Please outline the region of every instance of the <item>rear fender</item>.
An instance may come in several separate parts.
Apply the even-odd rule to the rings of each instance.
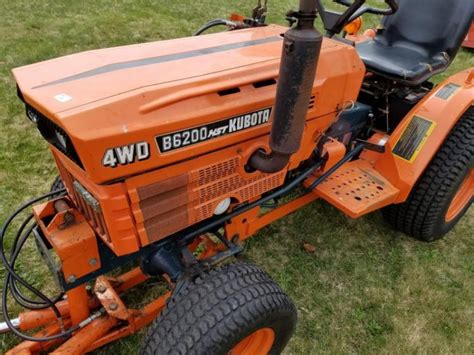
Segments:
[[[470,68],[449,78],[430,93],[403,119],[388,140],[385,153],[376,157],[375,168],[401,191],[394,203],[401,203],[406,201],[412,189],[456,123],[468,108],[474,104],[474,68]],[[419,139],[410,139],[409,131]],[[413,130],[417,123],[421,124],[417,130]]]

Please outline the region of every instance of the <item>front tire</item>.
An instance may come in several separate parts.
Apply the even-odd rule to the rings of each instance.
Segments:
[[[383,210],[384,217],[396,229],[420,240],[430,242],[441,238],[452,229],[467,211],[473,202],[474,180],[474,108],[470,107],[459,120],[411,192],[406,202],[388,207]]]
[[[65,187],[65,186],[60,176],[56,176],[50,188],[50,192],[58,191],[64,189]],[[56,194],[54,194],[48,198],[51,199],[49,200],[54,199],[60,196],[65,193],[59,192]]]
[[[297,316],[296,309],[291,300],[272,279],[269,275],[254,265],[242,262],[220,266],[199,276],[194,280],[190,280],[181,285],[178,284],[177,289],[168,302],[166,307],[151,326],[143,344],[143,354],[260,354],[280,354],[290,338],[295,328]]]

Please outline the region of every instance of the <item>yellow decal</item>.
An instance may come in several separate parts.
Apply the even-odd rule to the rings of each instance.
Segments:
[[[408,162],[413,163],[422,149],[424,145],[436,126],[436,123],[425,118],[415,115],[405,128],[392,151],[392,154]]]

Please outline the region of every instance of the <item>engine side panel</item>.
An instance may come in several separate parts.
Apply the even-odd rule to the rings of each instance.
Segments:
[[[186,162],[128,179],[126,183],[130,198],[132,208],[141,242],[144,245],[156,241],[196,223],[206,219],[212,217],[217,206],[223,200],[230,199],[232,205],[240,204],[258,197],[264,193],[276,188],[284,183],[286,169],[274,174],[266,174],[258,172],[249,173],[244,170],[245,163],[252,151],[258,147],[265,147],[264,141],[256,140],[247,143],[238,145]]]
[[[216,207],[222,200],[230,198],[233,205],[250,201],[282,185],[287,172],[297,167],[311,155],[320,137],[334,121],[338,112],[350,102],[356,100],[366,69],[352,46],[325,39],[308,108],[307,120],[300,150],[292,156],[287,168],[275,174],[248,173],[244,168],[251,154],[258,149],[269,150],[268,146],[282,41],[278,40],[247,48],[235,49],[223,55],[214,53],[199,59],[193,58],[190,63],[174,62],[165,63],[177,79],[118,93],[62,111],[51,112],[33,96],[25,95],[24,100],[55,124],[49,126],[47,134],[54,137],[56,146],[61,143],[61,135],[68,134],[83,165],[83,170],[59,149],[51,147],[66,186],[76,205],[106,244],[118,255],[125,255],[212,216]],[[219,132],[193,144],[169,148],[162,138],[188,130],[204,127]],[[270,26],[260,33],[257,29],[218,36],[232,36],[232,42],[278,36],[285,28]],[[201,60],[211,61],[203,65],[208,69],[222,67],[222,71],[209,72],[193,77],[189,75],[191,65],[199,67]],[[117,85],[123,89],[124,72],[118,71],[108,74],[108,85]],[[112,167],[103,163],[118,158],[119,152],[125,163]],[[57,85],[74,85],[91,77],[58,83]],[[151,75],[150,65],[145,71],[136,73],[143,82],[143,74]],[[139,152],[144,156],[144,146],[149,150],[146,158],[135,156]],[[155,69],[164,69],[159,62]],[[111,150],[115,156],[106,157]]]

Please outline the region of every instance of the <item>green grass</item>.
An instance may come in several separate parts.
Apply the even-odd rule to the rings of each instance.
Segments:
[[[473,234],[474,214],[472,209],[448,237],[433,244],[420,243],[388,228],[378,212],[357,220],[351,220],[327,204],[317,202],[266,228],[246,244],[246,258],[259,264],[271,274],[293,298],[299,310],[298,328],[285,352],[289,354],[331,353],[471,353],[474,348],[474,245]],[[48,190],[56,171],[45,143],[24,115],[24,109],[16,97],[15,86],[10,71],[15,67],[83,50],[186,36],[210,18],[227,16],[231,11],[249,12],[255,1],[161,1],[104,1],[0,0],[0,222],[23,201]],[[53,292],[54,288],[32,246],[28,245],[25,256],[19,261],[28,281]],[[101,349],[98,353],[137,354],[142,333]],[[271,0],[269,22],[284,23],[284,11],[296,6],[296,1]],[[472,52],[462,50],[448,72],[437,79],[474,65]],[[0,335],[0,353],[17,343],[16,337]],[[302,251],[303,241],[316,245],[316,253],[310,254]],[[134,292],[136,299],[146,291],[153,292],[153,284]],[[377,18],[369,18],[365,26],[374,26]]]

